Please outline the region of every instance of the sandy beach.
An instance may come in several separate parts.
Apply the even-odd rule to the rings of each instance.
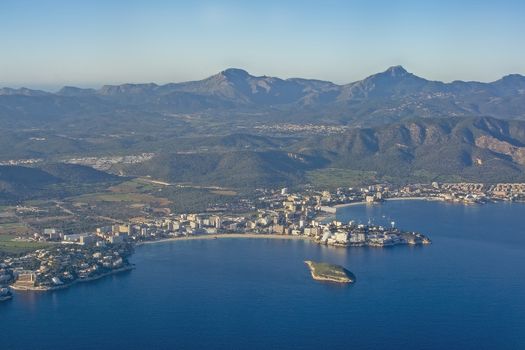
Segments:
[[[395,198],[387,198],[383,201],[396,201],[411,200],[409,201],[415,200],[436,201],[443,201],[443,199],[438,197],[397,197]],[[374,202],[370,203],[362,201],[360,202],[355,202],[343,204],[339,204],[332,207],[337,208],[341,208],[350,206],[363,205],[374,205],[381,204],[381,202]]]
[[[399,197],[395,198],[387,198],[386,201],[390,201],[409,200],[416,200],[435,201],[444,201],[444,199],[439,197]]]
[[[152,241],[140,242],[136,244],[138,246],[146,244],[154,244],[166,242],[178,241],[201,240],[223,239],[234,238],[266,239],[276,239],[299,240],[305,240],[309,238],[302,236],[287,235],[269,234],[262,234],[248,233],[244,234],[240,233],[225,233],[223,234],[209,234],[192,236],[178,237],[169,238]]]
[[[362,201],[360,202],[356,202],[341,204],[334,205],[333,207],[337,209],[340,208],[352,206],[367,204],[367,202]]]

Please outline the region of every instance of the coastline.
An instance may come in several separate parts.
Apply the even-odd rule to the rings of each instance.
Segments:
[[[191,236],[186,236],[172,237],[149,241],[135,242],[134,245],[136,247],[148,244],[155,244],[179,241],[206,240],[223,239],[236,239],[240,238],[249,239],[293,240],[313,241],[311,237],[300,235],[269,234],[263,233],[252,233],[232,233],[206,234]],[[10,286],[13,291],[35,291],[39,292],[52,291],[69,288],[77,283],[86,282],[97,280],[110,275],[134,269],[134,265],[128,265],[123,267],[95,276],[82,279],[78,279],[66,284],[48,287],[44,286],[29,287],[25,286],[17,286],[16,283]],[[443,201],[435,197],[400,197],[385,199],[385,201],[392,200],[424,200]],[[379,202],[373,203],[369,203],[362,201],[343,204],[339,204],[331,207],[337,209],[343,207],[367,204],[380,204]],[[336,214],[322,215],[317,217],[318,220],[326,221],[335,219]],[[316,275],[312,269],[312,277],[317,280],[334,281],[321,276]],[[342,245],[332,244],[336,246],[346,247],[350,245]],[[376,246],[369,244],[370,247]]]
[[[387,201],[405,201],[403,200],[412,201],[418,200],[431,201],[445,201],[441,198],[435,197],[394,197],[392,198],[388,198],[384,199],[385,203]],[[332,207],[337,209],[351,206],[364,205],[374,205],[381,204],[381,202],[373,202],[371,203],[363,201],[358,201],[360,202],[355,202],[333,205],[335,206]]]
[[[355,281],[348,277],[327,277],[317,274],[316,269],[313,262],[309,260],[305,260],[304,262],[308,267],[310,271],[312,279],[318,281],[328,282],[341,283],[352,283]]]
[[[158,240],[141,242],[136,243],[135,246],[139,246],[149,244],[153,244],[169,242],[178,241],[205,240],[219,239],[236,238],[243,238],[266,239],[276,239],[299,240],[307,240],[308,238],[304,236],[285,235],[273,234],[262,234],[248,233],[244,234],[240,233],[225,233],[221,234],[209,234],[193,236],[188,236],[168,238]]]
[[[17,291],[34,291],[43,292],[59,290],[68,288],[78,283],[88,282],[93,281],[115,274],[126,271],[132,270],[134,268],[131,264],[111,271],[95,276],[83,279],[78,279],[70,283],[57,286],[49,287],[40,287],[42,286],[34,287],[18,287],[14,284],[9,286],[11,289]]]
[[[445,201],[445,199],[438,197],[395,197],[393,198],[386,198],[385,201],[391,201],[410,200],[408,201],[416,200],[435,201]]]

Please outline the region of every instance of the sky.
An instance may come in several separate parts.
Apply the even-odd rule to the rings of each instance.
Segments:
[[[314,78],[342,83],[356,81],[394,65],[403,65],[408,71],[428,79],[445,81],[460,80],[493,81],[511,73],[525,74],[525,0],[481,0],[320,0],[316,1],[232,0],[217,1],[103,0],[0,0],[0,86],[26,87],[54,89],[64,85],[95,87],[105,84],[148,82],[163,83],[201,79],[230,67],[242,68],[255,75]]]

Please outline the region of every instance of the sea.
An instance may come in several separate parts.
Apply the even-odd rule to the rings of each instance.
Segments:
[[[12,301],[0,303],[0,349],[352,349],[477,349],[525,349],[525,204],[505,203],[467,206],[427,201],[390,201],[377,205],[362,205],[340,208],[337,213],[338,220],[391,225],[424,233],[433,240],[430,246],[403,246],[380,248],[343,248],[322,246],[308,241],[265,239],[227,239],[180,241],[139,246],[132,258],[134,270],[53,292],[16,292]],[[303,260],[322,261],[341,265],[356,274],[357,282],[349,286],[314,281]]]

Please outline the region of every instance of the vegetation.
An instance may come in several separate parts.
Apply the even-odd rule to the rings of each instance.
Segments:
[[[90,167],[70,164],[64,164],[44,163],[34,167],[22,166],[0,166],[0,204],[8,204],[26,200],[42,198],[63,198],[69,196],[92,192],[99,190],[120,182],[124,179],[108,173],[96,170]]]
[[[206,133],[212,128],[218,130],[226,125],[238,127],[261,122],[323,122],[369,126],[397,122],[410,118],[487,116],[514,119],[524,119],[524,100],[521,92],[525,83],[525,77],[518,75],[507,76],[493,83],[461,82],[444,83],[423,79],[408,72],[402,67],[393,67],[356,82],[340,85],[325,81],[302,79],[281,79],[269,77],[255,77],[240,69],[229,69],[199,81],[164,85],[146,84],[128,84],[103,87],[97,90],[67,88],[53,94],[32,90],[19,91],[11,89],[0,89],[0,127],[20,130],[35,129],[39,131],[43,129],[60,130],[59,136],[52,132],[49,139],[37,140],[53,147],[55,155],[64,151],[62,146],[79,150],[90,150],[89,144],[94,135],[105,134],[113,139],[110,143],[132,148],[149,134],[155,140],[160,130],[170,130],[180,135],[195,131]],[[38,148],[26,140],[28,150],[35,154],[41,153],[45,146]],[[74,132],[81,137],[65,138],[63,132]],[[139,138],[129,139],[135,133],[141,134]]]
[[[258,187],[299,186],[311,183],[315,186],[350,186],[378,181],[389,181],[397,183],[439,181],[525,181],[525,123],[523,91],[525,76],[508,76],[492,83],[452,82],[442,83],[419,78],[400,67],[393,67],[358,82],[341,85],[316,80],[255,77],[240,69],[230,69],[200,81],[159,86],[152,84],[106,86],[98,90],[66,88],[57,93],[26,90],[0,89],[0,127],[4,132],[0,144],[0,161],[40,158],[45,161],[32,166],[0,166],[0,205],[41,198],[64,198],[89,193],[102,193],[108,187],[128,180],[112,175],[147,176],[168,182],[205,186],[216,186],[236,191]],[[108,173],[77,165],[62,163],[70,157],[133,155],[142,152],[154,152],[156,157],[143,163],[113,165]],[[321,128],[311,134],[295,132],[293,128],[279,133],[280,138],[261,126],[288,123],[337,126],[340,132],[328,134]],[[112,196],[108,201],[120,199],[125,202],[134,202],[135,198]],[[152,191],[137,189],[141,193]]]
[[[233,202],[238,198],[238,194],[232,191],[217,190],[204,188],[186,187],[167,187],[162,190],[162,195],[172,199],[170,206],[171,210],[176,213],[191,212],[204,212],[214,207],[224,208],[229,204]]]
[[[15,236],[9,235],[0,235],[0,256],[14,255],[18,255],[35,250],[45,248],[50,246],[50,243],[36,242],[14,241]]]
[[[186,153],[162,153],[145,163],[122,167],[126,174],[146,176],[174,183],[188,183],[196,185],[219,186],[237,189],[301,185],[309,183],[317,187],[353,186],[385,181],[399,184],[419,182],[451,181],[514,182],[525,181],[525,122],[509,122],[488,118],[421,119],[383,127],[350,129],[344,133],[326,136],[309,136],[292,142],[284,149],[214,151]]]
[[[132,176],[142,176],[177,184],[208,187],[216,186],[215,193],[204,191],[210,201],[221,200],[220,195],[229,195],[259,187],[298,186],[306,184],[327,188],[362,185],[377,182],[408,183],[412,182],[451,181],[515,182],[525,181],[525,122],[509,122],[487,118],[415,120],[378,128],[364,128],[350,129],[344,133],[325,136],[309,136],[281,138],[236,134],[228,136],[185,137],[171,140],[175,149],[190,149],[191,145],[198,146],[199,151],[159,151],[155,157],[142,163],[115,165],[111,171],[128,174],[130,178],[119,177],[84,166],[43,162],[32,167],[22,166],[0,166],[0,204],[10,204],[29,199],[64,198],[92,193],[100,202],[127,202],[150,204],[160,198],[166,198],[177,206],[187,200],[174,198],[180,193],[143,180],[133,180]]]
[[[325,169],[319,169],[307,172],[306,177],[307,181],[316,188],[321,188],[332,189],[340,187],[351,187],[368,184],[383,180],[376,176],[376,172],[372,171],[353,170],[349,169],[327,168]]]
[[[352,283],[356,281],[355,275],[346,269],[338,265],[336,265],[325,263],[309,261],[304,261],[310,269],[313,278],[317,280],[334,282],[343,283]]]
[[[442,118],[438,119],[417,119],[380,127],[350,128],[340,133],[328,135],[291,135],[280,137],[234,133],[230,135],[179,135],[179,131],[172,128],[158,130],[148,135],[140,134],[120,135],[101,141],[96,137],[79,139],[94,143],[83,148],[87,154],[98,149],[101,155],[106,153],[121,154],[139,150],[156,152],[152,159],[132,164],[114,164],[106,173],[85,166],[44,161],[31,166],[0,166],[0,205],[12,204],[34,199],[62,199],[87,195],[78,199],[89,204],[99,202],[103,208],[112,203],[168,207],[177,211],[187,204],[193,210],[202,209],[221,202],[229,196],[241,195],[260,187],[299,187],[309,184],[319,188],[357,186],[380,182],[399,184],[436,181],[447,182],[465,181],[480,182],[525,182],[525,122],[500,120],[489,118]],[[10,137],[15,144],[2,150],[0,158],[8,157],[12,149],[28,144],[23,137]],[[187,124],[196,125],[203,122],[201,116],[186,117]],[[177,186],[163,186],[150,180],[160,180]],[[204,198],[196,200],[185,192],[192,192]],[[45,132],[40,130],[41,138],[47,140]],[[254,120],[244,120],[253,126]],[[195,189],[185,191],[183,187]]]
[[[241,189],[273,186],[301,182],[305,171],[320,166],[316,158],[298,155],[287,152],[272,150],[267,151],[236,151],[181,154],[162,154],[149,161],[139,164],[130,166],[125,168],[126,173],[132,175],[150,176],[153,178],[176,183],[212,186],[221,186]]]
[[[525,181],[525,159],[521,155],[525,154],[525,122],[509,122],[487,118],[451,118],[430,120],[421,119],[375,128],[352,129],[343,134],[306,139],[296,145],[294,149],[310,156],[325,159],[331,168],[373,172],[375,178],[402,184],[418,182],[445,181],[517,182]],[[341,173],[332,175],[340,178]]]
[[[16,234],[24,234],[28,232],[28,228],[25,224],[18,222],[10,222],[8,223],[4,223],[0,224],[0,235],[4,235],[9,234],[11,235]]]
[[[240,210],[233,205],[240,197],[248,194],[225,189],[184,186],[169,186],[152,183],[146,179],[136,178],[106,188],[97,192],[98,186],[91,187],[95,192],[59,199],[37,200],[23,201],[18,209],[14,206],[3,206],[0,212],[0,234],[26,236],[34,232],[39,232],[46,228],[55,228],[66,233],[74,233],[91,231],[98,227],[111,225],[120,222],[126,222],[136,217],[142,217],[148,215],[156,215],[163,216],[172,212],[202,212],[219,208],[231,210]]]

